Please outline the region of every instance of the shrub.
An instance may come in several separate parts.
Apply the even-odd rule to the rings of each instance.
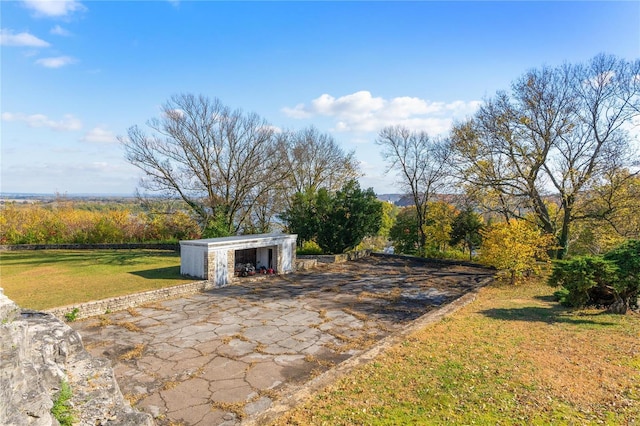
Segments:
[[[568,260],[556,261],[551,275],[547,283],[552,286],[562,286],[565,291],[560,294],[560,300],[569,306],[582,307],[590,305],[601,306],[606,306],[610,312],[623,314],[632,306],[637,304],[638,295],[640,291],[640,240],[628,240],[620,246],[608,252],[603,256],[579,256]]]
[[[596,256],[580,256],[567,260],[559,260],[554,262],[552,273],[548,280],[549,285],[556,287],[561,286],[567,291],[561,297],[561,302],[566,305],[576,307],[583,307],[588,305],[599,304],[607,305],[613,302],[611,295],[607,288],[609,284],[617,279],[617,268],[613,263]]]
[[[620,305],[617,309],[626,311],[629,307],[638,305],[638,297],[640,293],[640,240],[628,240],[604,255],[604,259],[615,263],[618,269],[618,281],[613,283],[615,294],[619,297],[616,301],[617,306]]]
[[[64,314],[64,316],[67,322],[72,322],[76,320],[79,313],[79,309],[78,308],[74,308],[73,310]]]
[[[302,247],[297,250],[296,254],[301,255],[318,255],[323,254],[323,251],[317,243],[313,241],[305,241],[302,245]]]

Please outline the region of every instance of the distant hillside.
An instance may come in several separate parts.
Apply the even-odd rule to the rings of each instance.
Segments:
[[[381,201],[385,201],[390,202],[394,204],[403,197],[403,194],[377,194],[377,198]]]
[[[414,205],[413,197],[409,194],[378,194],[377,198],[382,201],[390,202],[397,206],[401,207],[405,207]],[[459,200],[460,195],[454,194],[434,194],[431,199],[431,201],[441,201],[456,205]]]

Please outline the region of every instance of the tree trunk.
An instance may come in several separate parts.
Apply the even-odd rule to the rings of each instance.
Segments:
[[[610,313],[623,315],[626,314],[629,308],[628,300],[626,300],[618,296],[616,296],[616,298],[615,302],[608,307],[607,311]]]
[[[559,247],[557,251],[557,259],[563,259],[566,254],[568,250],[569,234],[569,230],[571,221],[572,209],[572,201],[567,199],[563,216],[561,231],[558,239]]]

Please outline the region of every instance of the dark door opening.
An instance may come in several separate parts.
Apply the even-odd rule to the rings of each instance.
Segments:
[[[257,249],[253,248],[254,249],[235,250],[235,271],[237,275],[242,276],[254,275],[255,271],[257,256]]]

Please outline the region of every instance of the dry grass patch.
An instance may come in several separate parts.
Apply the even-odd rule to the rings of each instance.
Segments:
[[[134,332],[141,332],[143,331],[140,327],[135,324],[131,322],[119,322],[115,324],[126,329],[129,331]]]
[[[171,309],[163,305],[159,302],[151,302],[140,306],[143,308],[165,311],[171,311]]]
[[[372,299],[377,299],[386,300],[394,303],[400,300],[402,296],[402,290],[399,288],[395,288],[388,292],[375,293],[367,291],[366,290],[359,293],[356,299],[360,301],[367,298]]]
[[[552,289],[543,284],[532,282],[521,286],[493,286],[482,289],[476,301],[449,317],[416,332],[403,342],[323,391],[276,422],[280,425],[289,424],[547,424],[634,424],[640,417],[640,315],[617,316],[595,311],[570,312],[551,300]]]
[[[232,403],[214,401],[211,406],[212,410],[219,410],[235,414],[238,419],[242,419],[245,417],[244,408],[244,404],[240,402]]]
[[[128,401],[131,406],[135,406],[140,400],[144,399],[147,395],[145,394],[135,394],[127,393],[123,395],[124,399]]]
[[[138,344],[134,346],[134,348],[126,352],[119,357],[120,360],[131,360],[140,358],[146,347],[146,345],[144,344]]]
[[[365,322],[369,319],[367,315],[356,311],[350,308],[343,308],[342,311],[347,314],[352,316],[361,321]]]
[[[259,397],[266,397],[274,401],[278,400],[280,397],[280,393],[277,391],[273,389],[262,389],[258,391]]]
[[[95,340],[97,341],[93,341],[86,343],[84,343],[84,347],[86,350],[90,350],[96,348],[105,346],[109,343],[107,341],[101,340]]]
[[[181,383],[177,381],[167,381],[165,382],[164,382],[161,388],[163,390],[170,390],[176,387]]]
[[[329,360],[325,360],[318,358],[313,355],[309,354],[308,354],[304,357],[305,362],[318,364],[317,365],[320,367],[327,368],[327,369],[331,368],[335,366],[335,362]]]
[[[129,308],[127,308],[127,312],[133,317],[139,317],[141,315],[135,308],[131,307]]]
[[[188,377],[189,379],[201,376],[204,373],[205,369],[203,365],[196,370],[188,374]]]
[[[337,344],[330,342],[324,345],[327,348],[337,353],[344,353],[349,352],[353,350],[362,350],[371,346],[378,340],[368,335],[362,335],[355,337],[350,337],[343,334],[338,333],[329,331],[329,335],[330,334],[341,342],[343,344]]]
[[[104,315],[101,315],[96,318],[96,321],[91,324],[91,327],[96,328],[102,328],[113,324],[112,320],[108,317]]]
[[[228,344],[233,340],[239,340],[245,342],[250,342],[250,340],[243,335],[239,333],[237,333],[232,335],[226,336],[224,336],[221,340],[224,345]]]

